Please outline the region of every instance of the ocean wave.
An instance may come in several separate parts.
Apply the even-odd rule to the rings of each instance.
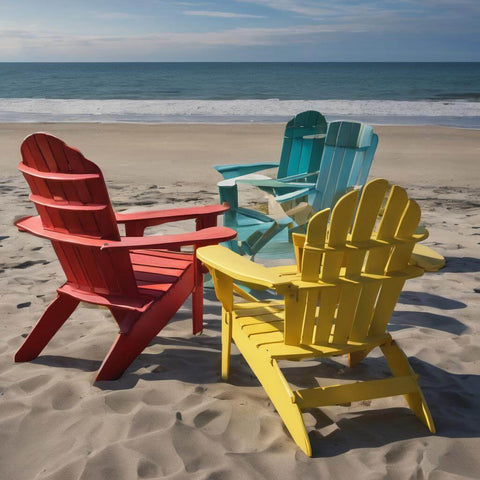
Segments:
[[[207,121],[213,119],[220,121],[253,121],[261,119],[268,121],[290,117],[304,110],[317,110],[326,115],[335,116],[382,117],[395,118],[400,122],[402,118],[411,117],[433,118],[438,117],[480,117],[480,102],[474,102],[458,100],[446,101],[404,101],[382,100],[280,100],[276,99],[228,100],[125,100],[42,99],[22,98],[12,99],[0,98],[0,121],[24,122],[33,121],[86,121],[101,122],[130,121],[134,122],[165,121]]]
[[[432,97],[432,100],[465,100],[473,102],[480,102],[480,92],[451,93],[447,93],[437,94]]]

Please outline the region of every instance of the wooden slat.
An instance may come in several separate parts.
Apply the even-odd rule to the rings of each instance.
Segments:
[[[80,174],[51,172],[41,171],[30,167],[20,162],[18,168],[22,173],[36,177],[48,180],[73,182],[80,181],[90,180],[99,178],[99,174],[95,173]]]
[[[388,183],[386,180],[378,179],[368,183],[365,187],[364,186],[357,210],[352,230],[351,239],[351,243],[365,242],[371,239],[372,235],[384,197],[388,187]],[[358,252],[352,252],[348,254],[348,260],[347,264],[346,275],[355,275],[359,274],[362,268],[367,251],[362,251]]]
[[[61,210],[84,211],[95,211],[104,210],[108,206],[104,204],[73,204],[64,199],[63,202],[50,198],[45,197],[40,195],[30,194],[29,199],[35,203],[52,208],[55,208]]]
[[[309,138],[307,139],[303,139],[303,144],[300,157],[299,158],[298,169],[298,173],[307,173],[311,171],[311,163],[314,139]]]
[[[312,205],[314,211],[319,211],[326,207],[324,206],[323,197],[325,191],[327,187],[328,180],[330,176],[330,171],[332,167],[334,151],[334,149],[330,146],[325,145],[323,149],[322,157],[319,169],[319,172],[316,185],[315,186],[316,194],[314,199]],[[327,208],[331,206],[332,205],[328,205]]]
[[[379,335],[385,332],[388,323],[391,317],[401,291],[405,282],[404,278],[400,278],[396,279],[392,279],[383,283],[377,301],[374,314],[369,331],[369,335]]]
[[[409,200],[394,237],[405,239],[412,239],[412,241],[403,245],[399,245],[395,246],[386,268],[389,271],[394,271],[403,269],[408,265],[414,245],[414,242],[412,238],[420,221],[421,213],[418,205],[414,200]]]
[[[342,404],[359,401],[392,396],[401,395],[417,391],[417,385],[416,376],[403,376],[355,383],[342,385],[337,385],[294,391],[295,401],[301,409],[305,409],[330,405]]]
[[[303,326],[301,334],[301,344],[310,344],[314,343],[314,331],[316,324],[316,317],[317,307],[319,295],[319,289],[306,290],[306,295],[303,319]]]
[[[394,238],[400,220],[407,205],[408,199],[406,191],[400,187],[394,186],[391,190],[386,204],[384,212],[375,237],[379,240],[386,240]],[[388,246],[383,248],[377,249],[370,251],[366,262],[365,271],[368,273],[383,274],[391,252],[391,247]]]
[[[301,343],[301,338],[303,327],[304,314],[306,298],[306,291],[301,291],[299,292],[291,292],[285,296],[285,320],[284,341],[286,345],[297,345]]]
[[[318,281],[320,272],[320,268],[323,254],[314,248],[319,247],[323,247],[326,241],[327,229],[329,214],[329,210],[324,210],[314,215],[309,222],[306,237],[305,243],[302,250],[301,273],[301,279],[304,281]]]
[[[361,293],[362,285],[358,283],[358,285],[343,286],[339,299],[338,307],[335,319],[335,327],[333,333],[333,343],[340,344],[345,343],[347,340],[354,321],[358,302]]]
[[[334,289],[326,289],[321,291],[320,300],[320,308],[318,313],[316,330],[315,331],[315,343],[319,344],[320,343],[324,344],[328,343],[332,329],[333,322],[338,303],[338,300],[341,289],[339,287]]]
[[[379,281],[375,283],[364,284],[359,298],[355,315],[355,320],[349,336],[350,339],[359,341],[363,340],[367,337],[372,319],[377,298],[382,283]]]
[[[327,208],[333,205],[333,199],[335,195],[336,189],[336,185],[341,168],[343,162],[346,154],[346,149],[338,147],[334,149],[328,178],[326,180],[326,185],[322,192],[322,200],[319,209]],[[327,146],[324,148],[333,148]]]
[[[287,176],[295,175],[295,174],[299,173],[299,161],[302,154],[303,144],[303,139],[299,138],[292,139],[292,143],[290,151],[290,156],[288,162]]]

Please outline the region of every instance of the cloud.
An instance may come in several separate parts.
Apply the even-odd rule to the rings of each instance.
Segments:
[[[453,11],[465,18],[480,12],[480,2],[476,0],[374,0],[352,3],[345,0],[338,0],[334,2],[318,0],[236,0],[240,2],[269,8],[274,10],[294,13],[298,15],[313,18],[352,17],[381,16],[388,13],[393,14],[399,18],[407,18],[411,15],[418,17],[426,12],[440,14],[447,18]]]
[[[291,27],[275,28],[236,28],[213,32],[195,32],[147,34],[141,35],[106,35],[102,36],[88,35],[52,34],[44,32],[35,32],[23,30],[0,30],[0,35],[5,42],[15,46],[16,55],[20,49],[26,53],[39,52],[43,50],[42,55],[69,55],[72,60],[76,60],[75,55],[85,58],[86,55],[96,56],[100,53],[126,54],[151,53],[157,51],[163,53],[166,49],[179,48],[194,50],[205,47],[280,45],[286,42],[297,43],[314,42],[314,35],[335,31],[339,26],[318,25],[299,25]]]
[[[264,16],[248,14],[237,13],[231,12],[209,11],[186,10],[181,13],[185,15],[200,16],[215,17],[224,18],[264,18]]]
[[[110,20],[131,20],[129,19],[139,18],[140,16],[136,14],[132,14],[124,12],[92,12],[92,15],[97,18],[101,19]]]

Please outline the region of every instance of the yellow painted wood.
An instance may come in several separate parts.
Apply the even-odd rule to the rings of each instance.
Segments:
[[[352,285],[348,287],[344,287],[341,291],[337,312],[335,319],[335,326],[333,336],[333,343],[341,344],[346,342],[351,330],[358,302],[361,292],[362,287],[360,283],[359,285]]]
[[[410,199],[400,221],[395,237],[398,239],[406,240],[404,244],[400,244],[395,246],[386,268],[387,272],[392,271],[398,271],[407,266],[413,249],[414,243],[411,239],[420,221],[421,212],[417,203]]]
[[[254,296],[248,292],[246,290],[235,284],[233,284],[233,289],[234,293],[248,301],[258,301],[258,299]]]
[[[405,354],[399,347],[396,342],[392,341],[392,342],[381,347],[390,369],[395,377],[407,375],[413,375],[414,371],[411,367]],[[435,433],[436,431],[432,417],[428,406],[421,390],[417,383],[417,387],[416,392],[406,394],[405,397],[410,408],[415,414],[427,427],[431,433]]]
[[[294,402],[294,396],[290,387],[284,377],[276,361],[270,359],[267,355],[256,348],[243,333],[241,329],[234,329],[234,334],[235,342],[250,367],[262,385],[295,442],[307,456],[311,456],[312,452],[310,442],[308,436],[299,407]]]
[[[285,296],[285,315],[284,340],[285,345],[296,345],[301,343],[301,336],[303,324],[306,296],[306,292],[297,290],[291,290],[288,295]]]
[[[306,235],[297,233],[293,233],[292,236],[292,241],[294,248],[296,263],[297,268],[297,272],[300,272],[303,259],[303,248],[305,243]]]
[[[236,279],[238,281],[250,284],[255,285],[260,289],[265,288],[273,288],[278,284],[283,284],[281,277],[262,265],[253,262],[244,257],[237,254],[225,247],[217,245],[198,248],[196,252],[198,258],[210,268]]]
[[[372,351],[374,347],[370,347],[368,348],[363,350],[359,350],[348,353],[349,367],[353,367],[359,363]]]
[[[232,313],[229,312],[222,308],[222,328],[221,332],[222,336],[222,354],[221,373],[221,377],[224,381],[228,379],[230,364],[230,360],[232,337]]]
[[[357,203],[358,197],[358,191],[355,190],[347,194],[340,199],[332,210],[330,226],[328,234],[328,246],[336,249],[345,245],[348,232],[351,227],[353,217]],[[328,282],[332,279],[338,278],[344,258],[344,252],[340,250],[338,251],[334,250],[330,252],[325,252],[320,278],[324,281]],[[307,244],[308,242],[308,229],[307,231]]]
[[[382,179],[378,179],[368,183],[364,188],[355,217],[355,221],[352,230],[351,239],[352,243],[365,242],[371,239],[374,227],[387,190],[389,186],[388,182]],[[346,275],[356,275],[361,271],[367,251],[363,251],[353,252],[349,253]]]
[[[338,304],[338,300],[341,290],[339,287],[334,289],[324,289],[321,293],[320,301],[321,305],[317,320],[317,324],[315,334],[315,343],[328,343],[331,332],[336,309]]]
[[[322,259],[322,253],[315,248],[324,247],[327,233],[327,226],[330,212],[329,209],[325,209],[312,217],[307,229],[306,240],[303,249],[303,254],[301,266],[301,279],[305,281],[317,281],[320,273],[320,263]]]
[[[325,210],[311,218],[306,235],[293,235],[298,265],[268,268],[250,261],[220,246],[198,248],[197,254],[210,270],[218,298],[222,304],[222,378],[227,379],[230,363],[231,342],[235,343],[264,388],[296,443],[307,455],[311,455],[311,448],[300,409],[403,394],[414,413],[431,431],[435,431],[429,410],[407,358],[385,330],[406,280],[423,274],[423,269],[409,264],[414,245],[428,234],[415,234],[420,218],[420,209],[401,187],[393,186],[390,191],[386,180],[374,180],[365,186],[359,200],[357,191],[352,191],[340,199],[333,211]],[[280,370],[277,361],[348,355],[351,366],[361,361],[377,346],[381,348],[393,374],[391,378],[293,391]],[[234,281],[276,290],[281,300],[261,301],[234,285]],[[243,298],[243,302],[233,303],[234,293]],[[377,227],[377,218],[384,202],[385,207]]]
[[[374,236],[375,240],[387,241],[393,239],[404,211],[408,202],[408,197],[406,191],[402,188],[398,186],[392,186],[387,202],[378,230]],[[369,273],[383,274],[391,251],[391,246],[389,245],[384,247],[370,251],[366,262],[365,271]]]
[[[305,300],[306,304],[304,308],[303,319],[303,326],[300,343],[308,345],[314,343],[314,334],[316,315],[318,303],[319,293],[319,288],[317,289],[310,289],[305,291]]]
[[[439,270],[444,267],[446,262],[444,257],[437,252],[431,248],[417,243],[414,247],[410,262],[420,267],[429,272],[435,272]]]
[[[296,402],[300,408],[304,409],[322,406],[335,405],[340,405],[353,402],[411,393],[417,390],[416,376],[402,376],[364,382],[359,382],[341,385],[337,385],[298,390],[294,392]]]
[[[375,305],[381,285],[380,281],[376,282],[368,283],[364,284],[360,295],[355,314],[355,320],[351,330],[349,338],[353,340],[363,340],[367,338],[374,312]]]

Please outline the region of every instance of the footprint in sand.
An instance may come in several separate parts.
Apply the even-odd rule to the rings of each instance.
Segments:
[[[39,264],[45,265],[51,263],[49,262],[44,260],[40,260],[34,261],[29,260],[13,266],[12,268],[19,269],[24,269],[30,267],[34,265]]]

